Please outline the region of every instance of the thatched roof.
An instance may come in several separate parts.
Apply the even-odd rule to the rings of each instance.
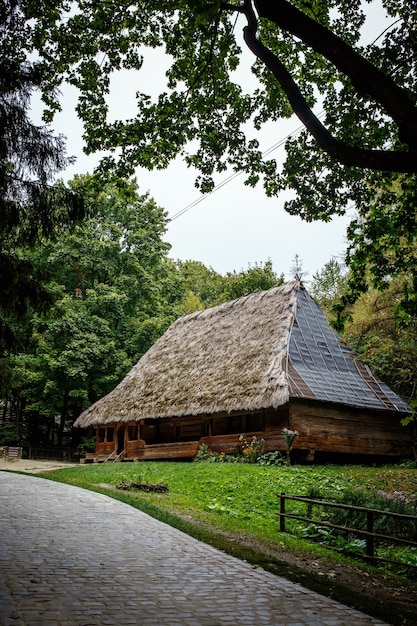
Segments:
[[[257,293],[178,319],[138,362],[116,388],[81,414],[74,425],[80,427],[141,419],[240,411],[249,412],[270,408],[276,408],[288,402],[290,397],[309,398],[361,407],[409,413],[409,407],[385,385],[375,378],[365,366],[356,360],[350,348],[342,344],[337,334],[332,330],[320,309],[299,281],[293,281],[280,287]]]

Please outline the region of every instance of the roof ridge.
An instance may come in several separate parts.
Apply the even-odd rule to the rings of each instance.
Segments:
[[[213,315],[226,310],[243,304],[247,301],[252,301],[254,302],[274,295],[281,290],[284,294],[306,288],[298,278],[278,286],[272,287],[266,290],[257,291],[250,294],[247,294],[234,299],[223,302],[205,309],[193,312],[180,317],[175,320],[174,324],[181,322],[182,323],[186,323],[197,317],[209,317]]]

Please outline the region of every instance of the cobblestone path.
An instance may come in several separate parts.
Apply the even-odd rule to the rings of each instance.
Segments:
[[[112,498],[75,487],[31,476],[0,471],[0,626],[285,626],[356,626],[383,625],[380,621],[223,553]]]

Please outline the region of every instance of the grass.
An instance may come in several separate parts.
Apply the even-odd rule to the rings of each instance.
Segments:
[[[307,560],[325,559],[331,568],[353,563],[348,557],[302,539],[302,524],[294,522],[289,533],[280,533],[277,513],[279,508],[278,494],[282,492],[295,495],[305,495],[318,488],[322,497],[332,499],[355,488],[371,495],[379,491],[398,492],[411,496],[417,493],[417,470],[401,466],[378,467],[346,466],[299,466],[285,467],[242,464],[209,463],[143,462],[134,463],[81,465],[42,474],[47,478],[106,493],[225,551],[276,572],[322,593],[329,593],[329,581],[310,571],[307,575],[287,560],[282,562],[276,555],[285,551]],[[386,602],[383,608],[357,593],[333,583],[332,596],[363,611],[389,621],[393,624],[410,623]],[[166,483],[169,489],[167,493],[148,493],[133,490],[121,491],[116,488],[121,480],[154,484]],[[354,566],[372,572],[371,567],[362,563]]]

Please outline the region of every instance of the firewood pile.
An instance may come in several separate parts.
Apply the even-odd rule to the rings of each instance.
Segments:
[[[168,484],[153,484],[122,480],[117,486],[117,488],[122,490],[135,489],[142,491],[149,492],[168,492]]]

